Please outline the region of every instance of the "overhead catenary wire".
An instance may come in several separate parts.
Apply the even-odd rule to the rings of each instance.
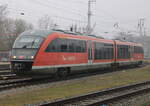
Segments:
[[[81,23],[85,25],[87,22],[85,21],[83,21],[71,18],[60,16],[51,16],[51,19],[52,17],[55,21],[56,18],[60,20],[71,21],[71,22],[75,22],[75,24],[80,24]],[[114,25],[112,24],[116,22],[109,20],[111,21],[105,20],[101,20],[103,21],[100,21],[96,24],[99,26],[101,26],[106,27],[109,23],[113,25],[109,26],[111,27]],[[12,10],[18,14],[18,13],[23,12],[26,10],[21,10],[10,8],[7,9],[11,9],[12,12]],[[24,16],[31,18],[34,16],[30,13],[33,13],[32,12],[26,13],[24,14],[28,14]],[[37,16],[42,16],[40,15],[36,13]],[[105,24],[108,23],[107,25]],[[131,21],[133,21],[132,19]],[[35,14],[34,15],[35,17]]]
[[[70,21],[70,23],[79,24],[79,26],[84,24],[85,25],[85,23],[88,23],[86,21],[84,21],[85,19],[83,21],[78,19],[69,18],[70,17],[56,16],[56,15],[55,16],[53,15],[53,16],[51,16],[52,18],[57,18],[57,21],[59,19],[59,22],[60,20]],[[12,11],[13,10],[13,12],[17,13],[19,15],[22,13],[25,14],[24,17],[29,17],[30,18],[35,16],[35,12],[34,12],[34,16],[33,15],[32,13],[33,13],[33,11],[28,11],[27,13],[25,10],[22,10],[22,9],[13,9],[13,8],[7,8],[10,9]],[[38,16],[42,16],[38,14]],[[19,14],[18,13],[19,13]],[[36,14],[37,15],[37,14]]]
[[[29,17],[33,17],[34,16],[30,14],[33,12],[28,11],[27,13],[25,10],[21,10],[8,7],[7,9],[9,9],[14,12],[19,13],[18,15],[19,15],[23,12],[26,12],[24,13],[26,17],[26,13],[28,18],[29,15]],[[57,15],[53,16],[55,15],[49,17],[61,18],[63,20],[74,21],[82,23],[87,23],[87,21],[84,21],[80,20],[67,17],[59,16],[55,16]],[[36,13],[36,15],[34,12],[34,15],[39,16],[44,16]]]
[[[44,6],[48,8],[52,7],[56,9],[61,11],[64,10],[64,11],[69,13],[79,15],[77,16],[82,16],[84,15],[78,12],[72,11],[71,11],[67,8],[66,10],[64,6],[64,8],[59,7],[55,5],[51,5],[50,3],[48,4],[46,4],[37,0],[33,0],[34,2],[40,5]]]
[[[76,7],[80,5],[79,4],[72,3],[73,7],[70,9],[74,11],[73,12],[83,13],[84,12],[88,12],[86,11],[81,11],[81,10],[85,10],[87,7],[86,4],[82,4],[82,6],[80,6],[80,8],[79,10],[78,8]],[[67,5],[71,5],[69,4],[71,3],[67,2],[63,3],[65,2],[61,3],[57,2],[57,3],[50,0],[47,0],[47,4],[48,3],[55,5],[55,6],[59,6],[59,8],[64,8],[63,9],[67,7],[69,6]],[[82,7],[84,7],[85,5],[86,7],[82,9],[81,8]],[[84,16],[86,15],[81,14]],[[76,0],[76,2],[77,2],[77,1]],[[63,7],[62,6],[63,4]],[[67,8],[67,9],[68,9],[69,8]]]
[[[106,19],[102,22],[106,21],[104,22],[108,23],[109,22],[114,22],[114,21]],[[15,11],[25,12],[25,10],[23,10],[15,9]],[[99,15],[99,14],[95,13],[97,14],[93,16],[99,17],[100,16],[101,17],[100,20],[101,18],[102,20],[102,16]],[[63,17],[63,19],[67,19],[71,20],[71,19],[72,18]],[[78,21],[80,20],[74,19],[72,19],[72,21]],[[103,16],[103,20],[105,17]],[[115,17],[113,16],[112,16],[113,18]],[[10,9],[12,9],[11,7]],[[57,17],[59,17],[58,15]],[[61,15],[60,17],[62,17]],[[14,10],[14,9],[13,8],[13,10]],[[32,12],[31,11],[31,13],[32,13]],[[108,13],[108,12],[107,11],[107,13]],[[109,15],[108,14],[108,16],[109,16]],[[55,16],[54,15],[54,17],[55,17]],[[84,20],[85,20],[85,19],[84,18]],[[81,20],[81,22],[82,22],[82,21]],[[116,21],[115,20],[115,22],[116,22]]]
[[[103,9],[99,9],[102,11],[95,14],[92,14],[96,17],[100,17],[100,19],[101,20],[101,21],[98,21],[96,25],[97,25],[101,26],[101,23],[109,23],[111,24],[112,22],[112,27],[114,22],[114,25],[117,21],[119,24],[119,25],[119,26],[123,26],[124,25],[120,25],[121,24],[123,23],[126,24],[131,24],[134,20],[132,21],[131,19],[130,23],[128,20],[121,20],[117,18],[117,17],[112,14],[111,14],[107,11]],[[47,3],[36,0],[33,1],[36,1],[40,2],[35,4],[38,4],[47,8],[52,9],[50,8],[55,8],[56,10],[56,8],[61,11],[66,11],[64,12],[74,14],[79,16],[84,17],[84,15],[78,11],[75,10],[77,9],[72,9],[72,7],[69,11],[69,8],[67,11],[66,7],[60,7],[57,5],[58,6],[51,4],[55,2],[54,1],[48,0],[49,1],[52,3]],[[63,20],[73,22],[80,23],[78,24],[82,23],[84,24],[87,22],[85,21],[86,19],[87,18],[81,19],[78,17],[78,19],[73,18],[71,17],[59,16],[55,15],[54,17],[54,15],[50,17],[59,18],[59,20]],[[35,14],[39,16],[40,16],[41,13],[35,13],[35,11],[33,15],[33,12],[34,11],[30,10],[28,11],[33,11],[31,12],[28,13],[27,11],[18,9],[16,9],[12,11],[16,11],[16,13],[24,12],[25,13],[24,17],[31,17],[30,18],[33,16],[33,18]],[[87,2],[85,2],[81,0],[73,0],[73,2],[79,4],[84,4],[81,6],[87,6]],[[102,13],[104,13],[104,16],[103,17],[99,15]],[[26,15],[26,14],[30,14],[27,16]],[[109,16],[108,20],[107,17],[107,16]],[[102,21],[101,19],[105,19],[103,20]],[[61,0],[59,1],[63,2]],[[44,5],[46,4],[47,6]],[[55,4],[57,4],[56,2]]]
[[[89,0],[65,0],[67,1],[71,2],[70,1],[77,4],[87,5],[88,1]],[[61,1],[63,0],[59,0]],[[85,1],[86,1],[86,2],[85,3]]]

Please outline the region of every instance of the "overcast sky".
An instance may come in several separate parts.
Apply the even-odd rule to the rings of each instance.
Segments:
[[[9,17],[17,18],[21,18],[26,20],[32,23],[36,26],[37,20],[41,17],[45,15],[49,15],[54,22],[63,27],[66,27],[71,25],[72,24],[78,24],[78,26],[85,26],[87,21],[87,8],[88,0],[0,0],[0,5],[6,4],[8,5],[9,15]],[[92,3],[92,11],[93,15],[92,18],[92,22],[93,26],[96,23],[95,31],[99,34],[103,34],[105,32],[109,32],[107,36],[108,36],[112,33],[116,32],[118,30],[128,31],[129,30],[137,30],[137,26],[139,18],[145,18],[145,25],[148,32],[150,29],[150,5],[150,0],[96,0],[96,3]],[[112,26],[116,23],[120,23],[119,24],[120,29],[116,29]],[[25,15],[20,15],[21,12],[25,13]]]

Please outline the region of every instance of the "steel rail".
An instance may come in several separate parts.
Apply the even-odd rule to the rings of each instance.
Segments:
[[[83,95],[70,98],[57,100],[56,101],[41,103],[37,105],[42,106],[66,106],[64,105],[69,106],[69,103],[71,105],[70,106],[74,106],[72,105],[71,104],[72,104],[83,101],[90,100],[99,96],[107,95],[115,92],[119,92],[125,90],[131,89],[137,87],[145,86],[146,85],[150,85],[150,81],[146,81],[146,82],[137,83],[125,86],[113,88],[100,91],[87,94]],[[123,94],[116,96],[109,96],[111,97],[106,99],[100,100],[98,100],[93,103],[90,104],[90,103],[85,106],[100,106],[102,104],[106,104],[122,98],[128,97],[133,95],[138,94],[145,92],[150,91],[150,87],[148,88],[137,90],[135,89],[134,91]]]

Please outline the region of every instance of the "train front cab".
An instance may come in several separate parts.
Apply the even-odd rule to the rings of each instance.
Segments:
[[[16,40],[13,46],[11,53],[11,70],[12,72],[18,74],[22,74],[23,72],[23,74],[31,71],[32,67],[33,64],[36,56],[39,50],[39,49],[45,38],[45,36],[47,36],[49,32],[35,31],[28,31],[24,32],[20,35],[19,36]]]

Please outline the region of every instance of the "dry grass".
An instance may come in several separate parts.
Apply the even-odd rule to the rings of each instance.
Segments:
[[[150,63],[150,59],[145,59],[144,62],[146,63]]]
[[[112,73],[94,76],[86,79],[83,78],[82,80],[72,81],[65,83],[60,84],[56,84],[53,86],[46,88],[32,90],[26,91],[22,93],[11,94],[0,98],[0,105],[5,106],[20,106],[26,104],[30,104],[39,102],[44,101],[54,100],[55,99],[68,97],[78,95],[84,94],[90,92],[104,89],[119,86],[129,84],[136,82],[147,81],[145,80],[150,80],[150,66],[146,66],[146,67],[139,69],[133,69],[126,71],[126,70],[119,72]]]

